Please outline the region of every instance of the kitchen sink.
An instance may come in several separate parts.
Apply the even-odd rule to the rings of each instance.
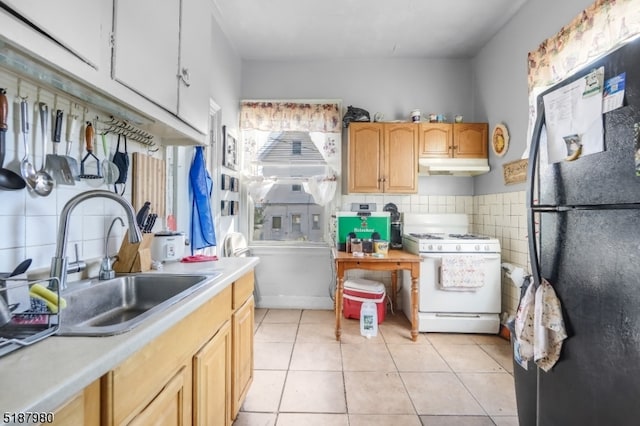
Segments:
[[[62,293],[68,306],[60,312],[60,327],[57,334],[67,336],[106,336],[127,332],[193,293],[219,276],[221,271],[206,275],[158,274],[144,274],[126,275],[103,281],[96,280],[70,287]]]

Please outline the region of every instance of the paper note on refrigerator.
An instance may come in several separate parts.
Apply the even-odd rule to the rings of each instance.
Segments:
[[[602,114],[603,108],[602,99],[604,75],[604,66],[585,76],[548,94],[543,97],[545,112],[547,136],[547,156],[549,163],[574,160],[581,156],[603,151],[604,144]]]
[[[605,82],[603,98],[603,113],[606,113],[612,110],[622,107],[623,105],[626,77],[626,73],[622,73],[609,79]]]

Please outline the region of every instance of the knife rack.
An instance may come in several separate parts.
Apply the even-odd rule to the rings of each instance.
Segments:
[[[130,243],[127,230],[117,255],[117,259],[113,265],[113,271],[120,273],[147,272],[151,269],[151,246],[154,236],[153,234],[143,234],[141,242],[135,243]]]

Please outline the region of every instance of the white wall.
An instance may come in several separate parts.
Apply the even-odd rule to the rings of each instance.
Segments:
[[[480,120],[489,122],[491,131],[496,124],[503,122],[507,125],[511,137],[509,149],[505,156],[501,158],[496,157],[491,150],[489,159],[492,170],[487,174],[476,177],[474,183],[474,191],[475,195],[524,190],[525,184],[505,186],[503,179],[503,164],[521,158],[526,146],[528,118],[527,54],[538,47],[541,42],[557,33],[565,25],[575,18],[583,10],[593,3],[593,0],[529,0],[519,12],[481,50],[473,60],[475,103],[474,109]]]

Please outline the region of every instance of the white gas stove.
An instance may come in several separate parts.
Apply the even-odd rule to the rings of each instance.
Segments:
[[[497,333],[499,329],[499,314],[501,307],[500,243],[497,239],[485,236],[470,234],[467,214],[407,214],[404,217],[403,249],[422,257],[419,288],[419,331],[426,332]],[[404,313],[409,313],[410,285],[404,285],[401,289]],[[403,277],[403,283],[410,283],[410,277],[406,273]]]

